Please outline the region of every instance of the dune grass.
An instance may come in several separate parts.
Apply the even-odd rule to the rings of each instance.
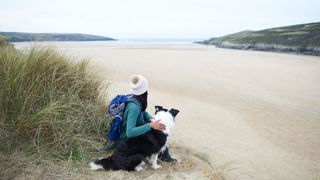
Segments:
[[[17,150],[39,155],[56,157],[60,159],[70,159],[88,160],[87,151],[94,144],[102,140],[104,136],[104,132],[109,122],[104,104],[105,90],[107,86],[95,73],[86,60],[77,63],[63,53],[57,51],[50,48],[45,48],[35,47],[20,51],[15,49],[10,45],[2,45],[0,48],[0,151],[4,152],[17,151]]]

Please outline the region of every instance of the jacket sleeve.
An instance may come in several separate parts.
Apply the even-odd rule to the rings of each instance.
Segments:
[[[143,118],[145,122],[150,122],[150,120],[152,117],[148,112],[144,111],[143,114]]]
[[[127,121],[126,134],[128,138],[130,138],[138,136],[143,134],[151,130],[150,126],[151,125],[147,124],[140,126],[136,127],[137,122],[140,112],[138,108],[139,107],[134,107],[137,105],[128,104],[129,106],[126,113],[127,113]]]

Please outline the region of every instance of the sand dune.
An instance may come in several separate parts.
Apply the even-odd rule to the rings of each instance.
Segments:
[[[186,44],[175,45],[171,44],[102,44],[71,42],[68,43],[55,43],[55,46],[68,51],[77,56],[90,57],[92,62],[106,78],[112,80],[111,95],[130,92],[127,82],[129,76],[134,73],[141,73],[147,77],[150,84],[149,97],[150,104],[148,108],[149,112],[153,112],[153,106],[157,104],[182,110],[177,119],[176,129],[170,140],[173,155],[182,158],[186,156],[181,149],[186,149],[202,163],[218,171],[220,170],[227,179],[315,179],[320,178],[320,57],[261,52],[220,49],[206,46]],[[192,167],[189,171],[191,177],[199,177],[191,173],[197,173],[199,169],[192,171]]]

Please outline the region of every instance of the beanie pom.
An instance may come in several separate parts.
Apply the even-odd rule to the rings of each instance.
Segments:
[[[143,76],[138,74],[135,74],[131,76],[129,80],[129,84],[132,90],[132,93],[135,95],[140,95],[144,93],[148,90],[148,83],[147,79]]]

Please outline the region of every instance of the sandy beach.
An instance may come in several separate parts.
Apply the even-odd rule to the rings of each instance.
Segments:
[[[101,75],[111,82],[110,96],[129,93],[128,79],[131,74],[137,73],[142,74],[148,78],[150,86],[148,111],[153,115],[155,105],[179,109],[181,113],[177,116],[175,130],[169,140],[169,144],[172,154],[179,159],[184,166],[188,160],[194,159],[194,166],[185,171],[179,171],[179,164],[175,166],[177,173],[167,165],[161,171],[159,178],[166,178],[166,169],[172,173],[172,178],[191,179],[197,177],[211,178],[202,170],[206,168],[222,174],[227,179],[320,179],[320,57],[277,53],[222,49],[209,46],[182,43],[178,44],[124,43],[80,42],[49,43],[77,57],[87,57]],[[17,43],[17,47],[23,47],[28,44]],[[157,174],[152,174],[150,179]]]

